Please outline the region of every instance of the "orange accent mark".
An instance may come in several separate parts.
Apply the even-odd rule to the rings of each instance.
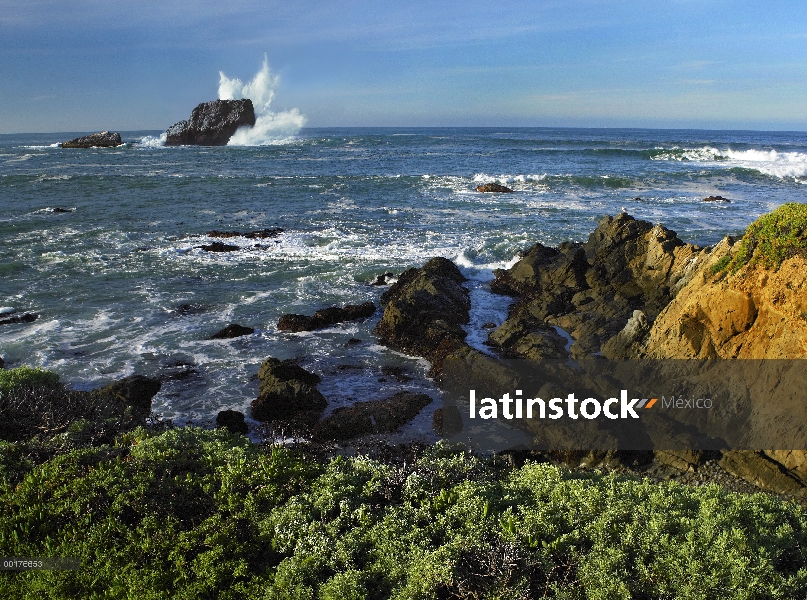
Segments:
[[[657,401],[657,398],[652,398],[645,406],[645,408],[648,409],[652,407]]]

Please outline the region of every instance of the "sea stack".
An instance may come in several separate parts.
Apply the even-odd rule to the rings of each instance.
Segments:
[[[256,118],[253,105],[250,99],[240,100],[216,100],[200,104],[192,111],[190,119],[181,121],[169,127],[167,131],[166,146],[192,145],[213,146],[225,146],[237,129],[242,126],[254,126]]]

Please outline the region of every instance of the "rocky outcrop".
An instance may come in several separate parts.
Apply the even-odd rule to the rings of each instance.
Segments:
[[[59,147],[66,148],[80,148],[103,147],[114,147],[119,146],[123,143],[120,134],[116,132],[103,131],[98,133],[92,134],[87,136],[79,137],[69,141],[61,143]]]
[[[294,314],[285,314],[280,317],[277,327],[280,330],[295,332],[306,331],[312,331],[343,322],[365,319],[372,316],[376,310],[376,306],[371,302],[366,302],[360,305],[347,305],[343,308],[332,307],[316,311],[313,316]]]
[[[245,421],[245,415],[239,411],[231,410],[225,410],[218,413],[216,419],[216,425],[217,427],[226,429],[232,433],[243,434],[248,434],[248,427]]]
[[[238,245],[225,244],[221,242],[214,242],[210,244],[198,246],[198,248],[208,252],[231,252],[240,250],[241,249]]]
[[[495,183],[486,183],[476,187],[476,191],[484,193],[514,193],[514,191],[508,187]]]
[[[30,323],[36,321],[39,317],[39,313],[24,313],[20,315],[12,314],[4,318],[0,319],[0,325],[23,323]]]
[[[315,386],[322,380],[319,376],[300,367],[292,361],[283,361],[269,357],[261,366],[258,374],[260,382],[258,398],[252,402],[252,418],[262,421],[302,419],[308,422],[316,421],[328,403]]]
[[[703,198],[704,203],[705,202],[719,202],[730,203],[730,200],[726,198],[719,195],[714,195],[707,197]]]
[[[237,129],[243,126],[254,126],[256,118],[252,101],[248,99],[240,100],[216,100],[200,104],[192,111],[190,119],[178,122],[167,129],[165,146],[193,145],[212,146],[225,146]]]
[[[338,408],[330,415],[318,423],[312,432],[315,440],[346,440],[373,434],[393,433],[411,420],[426,406],[432,402],[432,398],[425,393],[399,392],[387,399],[356,403],[349,407]]]
[[[209,340],[226,339],[230,339],[253,334],[255,329],[237,324],[230,324],[208,338]]]
[[[420,269],[411,268],[401,274],[397,282],[380,297],[384,312],[374,331],[383,343],[407,353],[427,358],[432,364],[431,375],[439,377],[442,361],[450,353],[464,346],[466,333],[461,325],[468,324],[470,304],[469,291],[462,285],[466,279],[452,262],[444,258],[432,258]]]
[[[585,244],[568,242],[554,248],[535,243],[510,270],[498,270],[490,288],[495,292],[519,297],[504,324],[490,334],[489,342],[522,356],[537,358],[557,357],[560,341],[548,330],[547,325],[557,326],[568,332],[575,341],[571,348],[571,355],[576,358],[599,353],[604,343],[622,331],[636,310],[641,311],[649,323],[661,312],[691,275],[701,248],[680,241],[674,231],[636,219],[625,213],[603,218]]]
[[[99,396],[112,396],[122,400],[127,406],[131,407],[133,415],[139,420],[143,420],[151,414],[152,399],[159,391],[162,385],[159,379],[155,379],[140,375],[133,375],[112,383],[95,391]]]

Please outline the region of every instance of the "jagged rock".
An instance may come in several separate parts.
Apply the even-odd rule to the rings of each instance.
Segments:
[[[505,356],[513,358],[520,357],[534,360],[567,358],[569,354],[566,348],[566,339],[559,335],[552,327],[540,320],[516,317],[507,319],[503,324],[490,333],[487,341],[489,345],[500,348]]]
[[[216,425],[217,427],[226,429],[232,433],[243,434],[248,433],[248,427],[245,421],[245,415],[239,411],[231,410],[225,410],[218,413],[216,419]]]
[[[120,146],[122,142],[120,134],[116,132],[103,131],[101,132],[77,138],[60,144],[61,148],[80,148],[103,147],[113,147]]]
[[[693,450],[654,450],[654,456],[657,462],[661,464],[671,466],[680,471],[686,471],[691,468],[695,468],[702,464],[704,460],[704,452]]]
[[[781,465],[757,452],[744,450],[725,452],[720,462],[721,467],[730,473],[752,483],[757,486],[777,493],[795,495],[801,497],[807,496],[807,490],[802,483],[785,471]]]
[[[514,193],[514,190],[502,185],[495,183],[486,183],[476,187],[476,191],[484,193]]]
[[[256,120],[253,105],[250,99],[240,100],[216,100],[200,104],[193,109],[189,120],[180,121],[167,129],[166,146],[191,145],[216,146],[225,146],[237,129],[243,126],[254,126]]]
[[[241,249],[239,246],[235,245],[226,244],[219,242],[213,242],[212,244],[199,246],[197,247],[209,252],[230,252],[237,251]]]
[[[260,239],[273,238],[278,236],[285,231],[279,228],[274,229],[265,229],[248,232],[228,231],[223,231],[213,230],[206,233],[208,237],[222,238],[243,237],[249,239]]]
[[[388,280],[394,278],[394,274],[391,272],[386,272],[388,273],[379,274],[371,285],[376,286],[383,286],[388,285]]]
[[[432,398],[426,394],[407,392],[399,392],[387,399],[358,403],[348,407],[339,408],[317,424],[313,431],[313,438],[321,440],[346,440],[372,434],[393,433],[411,420],[426,406],[432,402]]]
[[[452,262],[444,258],[432,258],[420,269],[409,269],[400,275],[399,280],[380,297],[385,311],[374,331],[383,343],[407,353],[427,358],[432,364],[431,375],[439,376],[442,360],[450,353],[465,345],[465,332],[461,325],[469,323],[470,300],[468,291],[462,284],[466,279]]]
[[[347,305],[343,308],[332,307],[316,311],[313,316],[294,314],[284,314],[279,318],[277,329],[293,332],[310,331],[327,327],[338,323],[368,318],[376,312],[376,306],[371,302],[366,302],[360,305]]]
[[[575,359],[600,352],[603,342],[614,337],[623,329],[635,310],[641,310],[651,322],[669,302],[693,271],[693,260],[700,252],[701,248],[683,243],[675,233],[661,226],[637,220],[624,212],[616,216],[603,218],[585,244],[566,242],[553,249],[536,243],[510,270],[495,270],[496,279],[491,284],[492,291],[521,298],[511,307],[508,319],[502,327],[528,335],[534,334],[537,324],[549,324],[558,326],[569,332],[575,341],[570,351]],[[515,349],[519,344],[514,338],[509,345]],[[523,343],[525,349],[533,348],[535,344]],[[498,334],[494,331],[491,338],[495,344]]]
[[[252,402],[252,417],[260,421],[287,420],[295,417],[302,412],[321,413],[328,403],[315,386],[322,380],[319,376],[306,370],[290,361],[283,361],[269,357],[261,366],[258,374],[260,381],[258,398]]]
[[[229,324],[228,326],[209,337],[210,340],[221,339],[230,339],[247,335],[250,335],[254,333],[254,329],[249,327],[244,326],[237,324]]]
[[[30,323],[36,321],[39,317],[39,313],[24,313],[20,315],[13,314],[10,316],[0,320],[0,325],[22,323]]]
[[[637,356],[641,350],[641,344],[648,333],[650,329],[650,325],[644,313],[640,310],[635,310],[625,326],[618,334],[603,344],[602,349],[602,355],[611,359],[625,359]]]
[[[703,198],[704,203],[705,202],[721,202],[728,203],[731,201],[730,200],[719,195],[713,195],[715,196],[711,196]]]
[[[458,407],[454,406],[448,406],[434,410],[432,422],[435,433],[442,437],[451,437],[460,433],[463,429],[462,419]]]
[[[137,418],[144,419],[151,413],[152,398],[158,393],[162,385],[159,379],[155,379],[139,375],[132,375],[96,390],[96,394],[114,396],[124,401],[126,405],[131,406],[134,414]]]

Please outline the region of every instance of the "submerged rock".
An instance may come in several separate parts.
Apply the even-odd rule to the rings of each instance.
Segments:
[[[508,187],[495,183],[486,183],[476,187],[476,191],[484,193],[514,193],[514,190]]]
[[[218,412],[216,419],[216,425],[217,427],[226,429],[232,433],[240,434],[244,434],[248,433],[248,427],[245,421],[245,415],[239,411],[231,410],[226,410]]]
[[[229,324],[228,326],[211,336],[208,340],[223,339],[230,339],[253,334],[255,329],[237,324]]]
[[[431,375],[439,376],[443,359],[450,353],[464,346],[466,333],[461,325],[469,323],[470,300],[468,291],[462,284],[466,279],[452,262],[444,258],[432,258],[420,269],[409,269],[401,274],[397,282],[380,297],[385,311],[374,331],[383,343],[407,353],[427,358],[432,364]]]
[[[346,440],[372,434],[393,433],[411,420],[426,406],[432,402],[432,398],[425,393],[399,392],[387,399],[356,403],[352,406],[339,408],[317,424],[313,431],[313,438],[321,440]]]
[[[39,313],[24,313],[20,315],[13,314],[4,318],[0,319],[0,325],[22,323],[30,323],[36,321],[39,317]]]
[[[237,129],[243,126],[254,126],[256,120],[253,105],[250,99],[240,100],[216,100],[197,105],[193,110],[189,119],[177,123],[168,128],[165,146],[189,145],[218,146],[225,146]]]
[[[237,251],[241,249],[239,246],[235,245],[226,244],[219,242],[213,242],[212,244],[199,246],[197,247],[209,252],[230,252]]]
[[[713,195],[715,196],[711,196],[703,198],[704,203],[705,202],[721,202],[730,203],[730,200],[719,195]]]
[[[80,148],[103,147],[113,147],[120,146],[122,142],[120,134],[116,132],[103,131],[98,133],[92,134],[87,136],[79,137],[69,141],[61,143],[59,147],[66,148]]]
[[[280,330],[295,332],[310,331],[327,327],[338,323],[368,318],[376,312],[376,306],[371,302],[367,302],[360,305],[347,305],[343,308],[332,307],[316,311],[313,316],[294,314],[285,314],[280,317],[277,327]]]
[[[383,286],[388,285],[390,280],[394,278],[394,274],[391,272],[386,272],[388,273],[379,274],[376,278],[371,285],[376,286]]]
[[[269,357],[262,365],[258,374],[260,381],[258,398],[252,402],[252,417],[261,421],[288,420],[298,416],[303,412],[314,413],[316,418],[328,405],[324,397],[315,387],[322,380],[319,376],[306,370],[290,361],[283,361]]]

